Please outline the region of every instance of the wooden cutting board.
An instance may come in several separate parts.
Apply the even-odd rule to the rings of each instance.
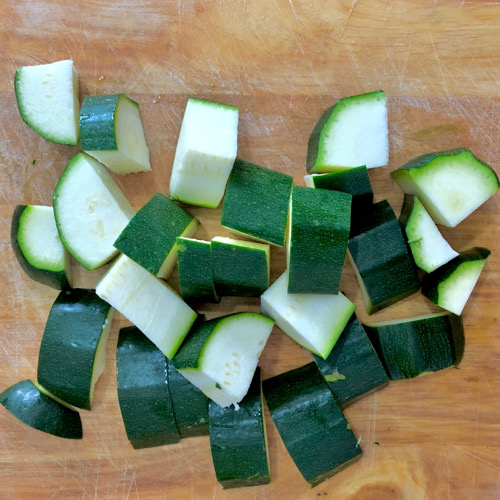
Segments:
[[[16,204],[50,204],[54,185],[77,148],[52,144],[40,138],[20,120],[12,87],[16,67],[73,58],[80,76],[81,96],[124,92],[139,102],[154,171],[116,178],[136,210],[156,192],[168,193],[170,171],[186,99],[192,95],[240,107],[239,157],[293,175],[297,185],[302,185],[308,136],[323,110],[339,98],[382,88],[388,93],[391,149],[390,165],[370,172],[376,200],[388,199],[398,214],[403,195],[388,174],[414,155],[461,146],[469,147],[499,173],[500,141],[498,88],[500,81],[500,6],[497,2],[390,0],[240,2],[189,0],[168,3],[158,0],[65,2],[58,0],[5,0],[0,3],[0,238],[2,289],[0,293],[0,391],[23,379],[35,376],[39,344],[48,312],[58,292],[31,281],[21,270],[10,247],[10,218]],[[82,413],[84,437],[81,442],[66,441],[27,428],[0,407],[0,497],[9,499],[54,498],[229,499],[257,498],[276,499],[500,499],[500,347],[498,317],[500,254],[499,196],[495,196],[456,228],[442,231],[453,247],[460,251],[476,245],[490,248],[493,252],[463,314],[467,345],[461,367],[406,381],[399,381],[350,407],[345,413],[365,453],[361,461],[311,490],[294,465],[267,413],[272,481],[268,486],[223,491],[215,479],[207,437],[192,438],[171,446],[135,451],[126,440],[116,395],[115,352],[118,330],[129,323],[118,313],[107,349],[107,368],[96,387],[93,411]],[[275,328],[260,361],[265,378],[310,361],[311,356]],[[370,317],[370,321],[401,318],[438,310],[419,294]],[[199,309],[211,317],[235,311],[259,311],[259,299],[230,299]],[[188,208],[203,223],[196,236],[202,239],[227,233],[219,226],[220,210]],[[368,320],[353,273],[347,264],[341,288],[355,302],[361,320]],[[93,287],[104,270],[87,273],[75,264],[76,286]],[[272,280],[285,269],[285,252],[272,248]]]

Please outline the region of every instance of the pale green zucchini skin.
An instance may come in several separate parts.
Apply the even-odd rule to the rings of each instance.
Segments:
[[[262,393],[260,368],[257,368],[247,394],[239,404],[239,409],[231,408],[223,408],[212,401],[209,404],[209,416],[210,444],[213,462],[217,479],[224,489],[242,487],[256,486],[270,483],[269,459],[267,449],[267,442],[262,401]]]
[[[0,393],[0,404],[4,406],[8,411],[22,422],[30,427],[55,436],[68,439],[82,439],[82,426],[79,413],[63,405],[42,392],[31,380],[25,380],[17,383]]]
[[[132,445],[136,449],[161,446],[179,442],[180,434],[177,427],[169,390],[169,383],[167,373],[167,360],[163,353],[136,327],[121,328],[119,335],[116,354],[117,376],[117,389],[120,408],[127,436]]]
[[[362,454],[358,441],[349,426],[333,394],[318,369],[315,363],[310,363],[304,366],[263,381],[263,392],[272,418],[289,453],[302,475],[311,486],[315,486],[339,472],[360,458]]]
[[[401,320],[364,325],[373,346],[377,352],[391,380],[412,378],[425,373],[438,371],[459,364],[463,356],[465,342],[462,318],[450,313],[439,313],[431,315]]]

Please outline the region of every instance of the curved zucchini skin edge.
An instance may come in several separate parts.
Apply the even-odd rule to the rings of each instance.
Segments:
[[[68,408],[41,392],[31,380],[25,380],[15,384],[2,392],[0,395],[0,403],[13,415],[26,425],[43,432],[59,437],[69,439],[82,439],[82,426],[79,413]]]
[[[19,229],[19,224],[21,215],[27,207],[27,205],[17,205],[13,213],[11,228],[11,244],[14,252],[19,263],[27,275],[33,280],[55,289],[58,290],[66,290],[71,288],[67,275],[65,271],[50,271],[37,268],[30,264],[24,256],[17,240],[17,236]]]

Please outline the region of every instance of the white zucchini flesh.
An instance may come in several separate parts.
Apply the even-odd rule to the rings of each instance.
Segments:
[[[30,127],[47,140],[58,143],[76,145],[79,140],[79,96],[78,75],[71,60],[65,60],[47,64],[21,67],[17,70],[15,78],[15,86],[16,96],[20,113],[23,119]]]
[[[412,253],[416,264],[422,269],[427,272],[431,272],[457,256],[458,254],[443,237],[436,225],[417,197],[414,197],[412,212],[407,222],[405,230]]]
[[[204,346],[200,356],[198,369],[187,368],[178,370],[188,380],[201,390],[204,394],[222,407],[239,404],[247,392],[258,364],[258,360],[273,329],[274,322],[268,318],[255,313],[240,313],[221,320],[212,333]]]
[[[327,358],[355,309],[355,305],[341,293],[334,295],[300,294],[288,294],[288,271],[285,271],[261,297],[261,313],[273,319],[278,327],[286,334],[306,349],[323,358]]]
[[[56,186],[53,199],[55,219],[61,241],[71,254],[86,268],[90,270],[96,269],[110,260],[117,255],[118,251],[113,244],[135,213],[132,207],[103,165],[84,153],[80,153],[71,160]]]
[[[197,315],[177,294],[173,289],[126,256],[122,254],[110,268],[98,284],[96,288],[97,295],[107,302],[122,314],[138,328],[170,359],[174,356],[195,320]]]
[[[174,160],[169,192],[171,198],[187,203],[216,209],[223,197],[227,181],[236,157],[237,143],[238,109],[234,107],[206,101],[190,98],[187,104],[181,128]]]

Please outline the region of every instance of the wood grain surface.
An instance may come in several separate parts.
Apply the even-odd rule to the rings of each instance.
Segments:
[[[293,175],[296,184],[303,185],[307,139],[322,111],[338,98],[383,88],[388,94],[390,129],[390,165],[370,172],[377,201],[387,198],[398,214],[404,196],[388,174],[414,155],[461,146],[467,147],[500,172],[499,86],[500,82],[500,3],[495,1],[339,0],[236,1],[180,0],[127,0],[121,1],[3,0],[0,4],[0,270],[0,390],[36,374],[38,350],[46,319],[57,292],[30,280],[20,268],[10,246],[10,221],[15,204],[51,204],[52,191],[65,166],[79,148],[52,144],[38,137],[20,118],[12,88],[16,67],[72,58],[80,75],[81,96],[123,92],[139,102],[154,169],[149,173],[114,176],[136,210],[156,192],[166,193],[180,125],[187,98],[194,95],[240,107],[239,157]],[[267,413],[272,480],[270,485],[224,492],[215,479],[207,436],[183,440],[180,444],[134,451],[126,439],[116,395],[115,352],[118,330],[129,323],[117,313],[108,346],[106,370],[96,386],[93,411],[82,413],[84,436],[81,442],[67,441],[27,428],[0,407],[0,498],[5,499],[76,498],[131,499],[372,499],[500,499],[500,342],[499,327],[500,249],[499,198],[497,194],[455,229],[443,229],[443,234],[458,252],[476,245],[491,248],[491,256],[463,314],[467,343],[461,367],[406,381],[399,381],[347,408],[346,415],[365,453],[361,461],[311,490],[294,465]],[[265,378],[310,361],[311,356],[275,328],[260,361]],[[370,321],[408,317],[438,309],[418,294],[370,317]],[[227,234],[220,226],[220,211],[187,207],[203,224],[196,234],[200,239]],[[259,311],[259,300],[231,298],[199,310],[211,317],[239,310]],[[341,288],[356,304],[361,320],[368,319],[352,269],[346,264]],[[104,270],[88,273],[74,263],[77,287],[93,287]],[[272,280],[285,269],[284,249],[272,248]],[[169,281],[176,286],[176,272]]]

